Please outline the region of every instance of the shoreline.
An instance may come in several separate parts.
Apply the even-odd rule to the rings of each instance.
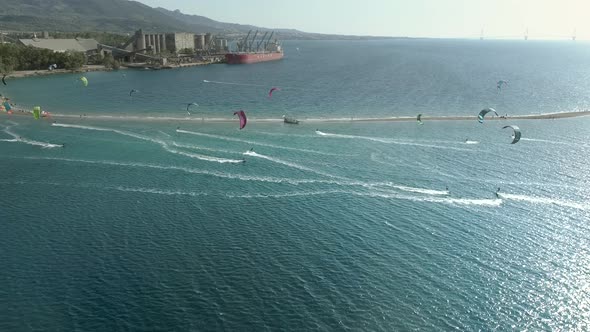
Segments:
[[[42,76],[56,75],[78,73],[93,72],[110,71],[114,71],[114,69],[108,68],[102,65],[86,65],[78,70],[56,69],[50,71],[46,69],[42,70],[36,70],[16,71],[12,72],[6,76],[7,79],[35,77]],[[119,69],[126,70],[127,68],[123,66]]]
[[[224,123],[237,121],[237,118],[193,117],[180,117],[125,115],[90,115],[68,114],[51,114],[51,116],[44,118],[50,120],[75,120],[120,121],[147,122],[170,122],[175,121],[196,123],[194,122]],[[590,110],[578,111],[554,113],[548,113],[525,115],[516,115],[505,118],[495,117],[486,118],[487,121],[532,120],[546,120],[590,116]],[[299,119],[300,123],[335,123],[358,122],[416,122],[416,117],[378,117],[374,118],[305,118]],[[435,121],[476,121],[478,116],[422,116],[422,122]],[[248,118],[248,122],[255,123],[283,123],[282,117],[272,118],[254,118]],[[10,115],[2,113],[8,117],[15,116],[32,116],[32,112],[28,110],[19,110]]]
[[[77,74],[89,72],[103,72],[123,70],[131,70],[136,69],[140,70],[145,67],[149,67],[148,65],[130,66],[121,65],[119,69],[108,68],[103,65],[86,65],[81,68],[76,70],[58,69],[52,70],[42,69],[36,70],[14,71],[7,75],[6,76],[7,79],[15,79],[33,77],[67,74]],[[192,63],[169,64],[166,68],[150,69],[151,70],[163,70],[183,68],[217,64],[220,62],[191,62]]]

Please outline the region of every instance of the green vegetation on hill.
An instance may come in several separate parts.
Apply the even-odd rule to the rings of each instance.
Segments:
[[[191,27],[181,22],[178,22],[146,5],[134,1],[120,0],[0,0],[0,29],[5,30],[32,31],[102,31],[124,33],[128,33],[140,28],[166,31],[187,30]]]
[[[253,26],[219,22],[202,16],[184,14],[177,10],[173,11],[162,8],[153,8],[135,1],[121,0],[0,0],[0,31],[20,31],[107,32],[123,34],[132,33],[138,29],[143,29],[149,32],[192,32],[199,33],[210,32],[222,35],[232,39],[243,35],[251,29],[270,30]],[[288,29],[276,29],[276,38],[283,39],[357,39],[362,37],[314,34]]]
[[[0,44],[0,73],[7,74],[16,70],[42,70],[46,69],[53,64],[57,64],[57,68],[63,68],[72,70],[79,69],[86,61],[84,53],[73,51],[67,51],[63,53],[57,53],[50,50],[36,48],[29,46],[23,46],[12,44]]]

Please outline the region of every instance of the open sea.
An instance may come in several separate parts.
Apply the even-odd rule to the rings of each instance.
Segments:
[[[286,57],[281,61],[242,66],[214,65],[161,71],[135,70],[85,73],[90,85],[83,87],[77,74],[7,80],[0,92],[21,107],[41,106],[43,110],[72,117],[36,120],[29,116],[0,114],[0,331],[264,331],[287,330],[355,331],[461,331],[590,330],[590,117],[547,120],[475,120],[480,109],[493,106],[501,115],[521,115],[590,109],[590,42],[418,40],[381,41],[285,41]],[[333,119],[412,116],[424,114],[424,125],[408,122],[319,121]],[[230,119],[241,108],[251,120],[242,131],[234,121],[210,121],[214,118]],[[428,121],[427,116],[474,115],[471,121]],[[303,120],[298,126],[256,119],[279,118],[284,114]],[[519,125],[523,139],[514,145],[505,125]],[[496,81],[506,80],[510,83],[498,91]],[[268,98],[270,87],[282,88]]]

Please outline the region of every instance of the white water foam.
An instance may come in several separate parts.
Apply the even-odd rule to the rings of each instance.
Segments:
[[[212,176],[220,178],[247,181],[252,181],[274,183],[286,183],[294,185],[313,183],[338,184],[337,182],[324,180],[302,179],[295,179],[272,177],[256,176],[252,176],[229,173],[225,173],[200,169],[183,167],[151,164],[139,163],[132,162],[132,163],[103,160],[96,161],[88,160],[64,158],[52,158],[30,157],[23,157],[19,159],[42,160],[50,160],[76,163],[80,163],[104,165],[135,168],[135,167],[142,168],[177,171],[193,174]]]
[[[350,193],[358,196],[379,197],[379,198],[407,200],[419,202],[426,202],[447,204],[454,205],[463,205],[482,206],[497,207],[502,204],[502,199],[483,199],[461,198],[442,197],[422,196],[412,196],[402,195],[395,193],[372,192],[366,193],[352,192]]]
[[[522,201],[534,204],[549,205],[555,205],[582,210],[590,211],[590,203],[585,204],[576,202],[567,201],[556,199],[544,197],[539,197],[522,195],[503,193],[499,193],[500,197],[505,199],[510,200]]]
[[[282,160],[281,159],[257,153],[253,151],[247,151],[242,154],[249,156],[251,156],[267,160],[276,163],[284,165],[293,168],[314,173],[320,175],[332,178],[337,178],[346,179],[341,177],[340,177],[327,173],[319,171],[294,163]]]
[[[179,195],[195,197],[200,196],[206,196],[208,193],[198,192],[179,191],[173,190],[175,191],[161,189],[147,188],[138,188],[130,187],[119,186],[115,187],[98,187],[104,189],[110,189],[125,192],[143,193],[152,194],[172,196]]]
[[[336,190],[324,190],[326,191],[302,192],[295,192],[280,194],[262,194],[264,193],[256,194],[225,194],[229,198],[276,198],[296,197],[313,196],[333,194],[345,193],[344,191]]]
[[[342,155],[319,151],[289,147],[253,141],[246,140],[230,137],[218,135],[203,133],[177,129],[176,131],[179,133],[218,139],[228,141],[244,143],[253,145],[264,146],[272,148],[287,150],[317,154],[329,156],[340,156]]]
[[[443,146],[428,144],[419,143],[408,141],[397,140],[385,138],[373,137],[340,134],[328,133],[316,130],[316,134],[321,136],[337,138],[354,139],[366,140],[371,141],[388,144],[392,144],[414,146],[425,147],[430,148],[451,150],[473,152],[473,150],[459,148],[453,147]]]
[[[89,160],[65,158],[41,157],[19,157],[19,159],[64,161],[63,162],[92,164],[136,168],[144,168],[161,170],[178,171],[193,174],[203,175],[235,180],[274,183],[279,184],[284,183],[293,185],[312,184],[318,184],[335,185],[343,187],[361,187],[371,189],[382,187],[395,188],[403,191],[435,196],[443,196],[448,195],[447,191],[436,190],[403,186],[388,182],[369,182],[355,181],[344,179],[346,181],[313,179],[295,179],[275,177],[253,176],[230,173],[226,173],[185,167],[129,162],[119,162],[104,160],[93,161]],[[251,155],[255,154],[259,156],[262,155],[249,151],[243,154]],[[345,191],[333,190],[329,192],[347,192]],[[384,194],[398,194],[393,192],[387,192]],[[310,171],[315,172],[315,170]]]
[[[13,139],[4,139],[0,140],[0,141],[4,142],[17,143],[23,143],[29,145],[35,146],[39,146],[44,149],[59,148],[64,146],[60,144],[54,144],[52,143],[33,140],[23,137],[11,131],[10,128],[13,126],[19,125],[11,121],[8,121],[14,124],[10,126],[4,128],[3,132],[13,137]]]
[[[464,144],[471,145],[480,144],[480,142],[478,141],[474,141],[468,140],[464,142]]]
[[[220,163],[242,163],[245,161],[243,160],[229,159],[209,156],[198,154],[181,151],[174,149],[168,148],[166,145],[165,150],[171,153],[191,158],[199,159],[199,160],[215,162]]]
[[[581,142],[569,142],[555,141],[542,139],[526,138],[521,138],[522,141],[526,141],[535,142],[552,144],[565,145],[574,145],[578,146],[589,147],[590,145],[584,144],[579,143]]]
[[[351,195],[364,197],[368,197],[403,200],[408,200],[418,202],[426,202],[443,204],[467,206],[478,206],[499,207],[502,203],[502,199],[479,199],[457,198],[441,198],[435,197],[413,196],[401,195],[394,193],[366,192],[362,192],[339,190],[328,190],[324,191],[292,192],[291,193],[275,194],[246,194],[242,195],[228,194],[227,196],[231,198],[274,198],[297,197],[312,196],[336,194]]]
[[[69,128],[73,128],[85,130],[101,131],[117,133],[118,134],[135,138],[141,140],[152,142],[158,144],[165,150],[170,153],[180,155],[205,161],[221,163],[242,163],[244,160],[229,159],[210,156],[185,152],[174,149],[169,147],[167,143],[161,140],[130,132],[116,129],[78,125],[66,124],[53,123],[52,126]]]
[[[69,184],[65,183],[36,181],[28,182],[30,181],[2,181],[1,184],[24,185],[41,185],[58,186],[67,187],[86,188],[104,190],[113,190],[125,192],[143,193],[152,194],[171,196],[181,195],[194,197],[201,196],[206,196],[209,194],[202,192],[196,192],[172,190],[169,190],[158,188],[126,187],[127,186],[104,186],[88,183],[75,183]]]
[[[176,147],[184,148],[185,149],[202,150],[214,152],[218,152],[232,154],[242,154],[242,152],[234,151],[219,149],[204,147],[193,145],[177,143],[178,142],[172,142],[172,145]]]
[[[254,133],[258,134],[270,136],[283,137],[289,137],[308,138],[317,138],[317,136],[315,135],[294,134],[281,133],[277,132],[269,132],[257,131]]]
[[[170,138],[171,136],[172,138],[172,136],[160,130],[158,132],[163,135]]]
[[[439,196],[446,196],[450,195],[450,192],[446,190],[437,190],[422,188],[409,187],[405,186],[393,185],[392,183],[391,187],[404,191],[409,192],[419,193],[428,195]]]

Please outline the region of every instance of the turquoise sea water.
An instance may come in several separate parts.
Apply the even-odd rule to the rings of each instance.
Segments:
[[[290,114],[301,119],[430,115],[474,115],[483,107],[494,107],[502,114],[525,114],[586,109],[590,103],[590,44],[578,43],[410,40],[369,42],[286,42],[287,56],[283,61],[249,66],[212,66],[165,71],[126,71],[86,74],[91,84],[84,90],[72,75],[12,80],[0,91],[21,106],[40,105],[52,113],[89,116],[50,121],[0,114],[0,268],[0,330],[163,330],[379,330],[582,330],[590,328],[590,165],[590,118],[500,121],[426,121],[422,127],[413,122],[303,122],[297,126],[253,121],[241,132],[235,122],[201,122],[200,118],[231,118],[233,111],[243,108],[253,120]],[[524,138],[514,146],[504,124],[519,125]],[[184,109],[189,102],[199,103],[188,120]],[[136,117],[179,117],[167,121],[140,120]],[[128,117],[116,120],[91,118],[97,114]],[[495,81],[508,80],[510,85],[498,93]],[[271,86],[281,87],[270,100],[266,94]],[[130,89],[141,90],[130,98]]]

